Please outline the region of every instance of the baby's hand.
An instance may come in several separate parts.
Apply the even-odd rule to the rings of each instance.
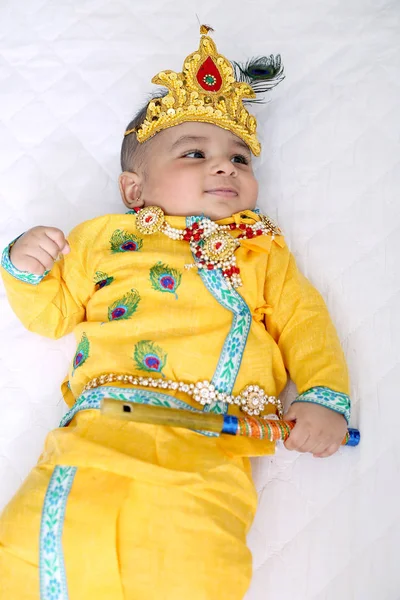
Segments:
[[[291,405],[288,411],[283,418],[286,421],[296,421],[296,424],[289,437],[284,444],[288,450],[296,450],[300,452],[312,452],[314,457],[329,457],[337,451],[341,444],[347,431],[347,422],[343,415],[322,406],[316,404],[304,402],[299,402]]]
[[[62,231],[56,228],[50,227],[38,226],[29,230],[17,240],[10,250],[10,259],[13,265],[18,269],[22,271],[27,271],[33,274],[42,275],[46,270],[50,270],[60,253],[65,254],[70,253],[70,248],[66,239]]]

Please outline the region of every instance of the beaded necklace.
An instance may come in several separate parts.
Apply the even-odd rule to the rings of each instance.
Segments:
[[[161,232],[174,240],[187,241],[196,259],[195,263],[185,265],[186,268],[194,268],[210,270],[217,268],[221,269],[223,276],[230,287],[236,288],[242,286],[242,281],[240,275],[240,270],[236,263],[235,251],[240,245],[239,239],[249,239],[263,235],[272,234],[272,239],[277,235],[281,235],[281,230],[266,215],[259,215],[261,220],[251,225],[243,224],[237,225],[233,223],[226,225],[219,225],[206,217],[202,217],[192,224],[184,229],[173,228],[166,222],[163,210],[155,205],[136,210],[136,226],[138,231],[145,235]],[[239,228],[240,233],[235,239],[229,232]]]

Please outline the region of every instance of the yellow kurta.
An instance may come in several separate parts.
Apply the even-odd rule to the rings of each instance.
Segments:
[[[52,270],[37,286],[21,282],[1,269],[11,307],[29,330],[55,338],[74,331],[78,347],[62,392],[71,408],[89,380],[103,373],[127,373],[190,382],[216,379],[235,395],[250,383],[259,385],[270,395],[278,396],[285,386],[288,370],[300,393],[319,385],[348,395],[348,374],[341,346],[321,296],[299,272],[282,236],[262,236],[242,242],[235,254],[244,286],[233,292],[222,292],[217,280],[206,279],[195,269],[184,269],[193,259],[188,242],[175,241],[160,233],[144,236],[136,230],[134,214],[111,214],[81,224],[67,236],[72,252],[56,262]],[[247,457],[274,453],[274,443],[227,436],[207,438],[200,433],[112,420],[93,409],[76,412],[68,426],[51,432],[38,465],[0,519],[0,578],[4,569],[11,586],[1,597],[37,598],[39,553],[43,558],[46,548],[39,549],[38,537],[44,498],[54,466],[67,465],[71,485],[62,532],[66,577],[70,599],[97,598],[173,599],[191,596],[193,600],[242,598],[251,578],[251,557],[244,540],[255,513],[256,497]],[[95,552],[97,563],[90,562],[90,577],[79,577],[82,562],[75,550],[77,543],[86,557]],[[253,223],[260,219],[253,211],[244,211],[217,223]],[[168,391],[173,397],[197,408],[201,407],[185,393]],[[184,217],[166,217],[169,225],[183,229],[187,223]],[[229,414],[242,415],[237,406],[229,406]],[[97,532],[92,538],[86,530]]]

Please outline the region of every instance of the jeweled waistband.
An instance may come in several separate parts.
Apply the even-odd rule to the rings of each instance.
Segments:
[[[168,389],[185,393],[204,406],[209,405],[213,405],[217,401],[222,403],[226,409],[228,405],[236,405],[244,412],[252,416],[260,415],[267,404],[275,406],[278,412],[279,418],[283,417],[283,407],[280,399],[274,396],[268,396],[264,390],[259,386],[255,384],[246,385],[237,396],[219,391],[208,379],[194,383],[158,378],[136,376],[129,374],[108,373],[97,376],[85,384],[83,391],[91,390],[103,385],[114,382],[135,386],[154,388]]]

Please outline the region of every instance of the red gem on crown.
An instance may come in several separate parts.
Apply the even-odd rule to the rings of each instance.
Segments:
[[[197,80],[199,84],[204,90],[209,91],[216,92],[221,88],[222,84],[222,78],[218,69],[214,62],[209,55],[206,60],[202,64],[197,73]]]

